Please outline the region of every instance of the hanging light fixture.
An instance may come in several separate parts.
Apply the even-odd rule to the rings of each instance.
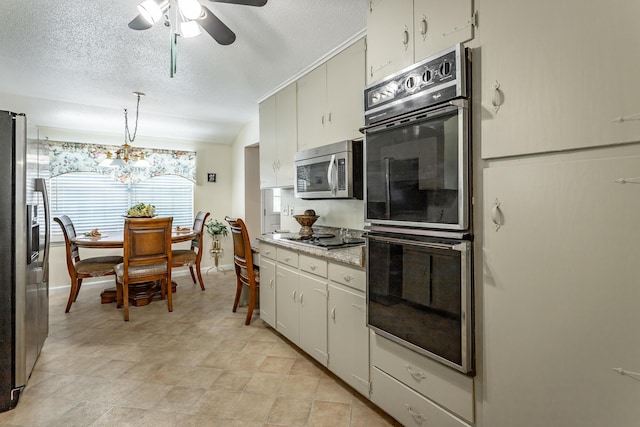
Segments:
[[[210,10],[200,2],[203,0],[144,0],[138,6],[139,14],[127,25],[134,30],[146,30],[158,23],[164,16],[164,25],[170,28],[170,77],[174,77],[176,70],[177,43],[178,37],[189,38],[195,37],[201,34],[203,30],[207,33],[218,43],[222,45],[231,45],[236,39],[236,34]],[[264,6],[268,0],[211,0],[216,2],[258,7]]]
[[[134,142],[137,134],[140,98],[146,94],[138,91],[134,91],[133,94],[137,96],[135,123],[133,133],[130,132],[128,124],[128,109],[124,109],[125,126],[124,137],[124,144],[115,153],[115,158],[113,158],[113,154],[108,151],[107,156],[100,164],[100,166],[107,167],[120,167],[129,164],[132,166],[141,168],[150,167],[150,163],[145,158],[144,152],[139,148],[133,147],[129,144]]]

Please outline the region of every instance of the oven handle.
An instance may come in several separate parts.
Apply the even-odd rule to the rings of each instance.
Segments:
[[[448,101],[447,104],[429,108],[422,111],[415,111],[397,116],[361,127],[359,131],[363,133],[377,127],[387,127],[390,125],[394,125],[397,123],[403,123],[409,120],[415,119],[417,117],[431,117],[457,110],[458,109],[463,109],[468,108],[468,99],[455,99],[454,100]]]
[[[369,234],[366,234],[362,236],[368,239],[383,241],[390,243],[396,243],[406,245],[410,245],[431,248],[447,250],[452,250],[462,252],[466,251],[468,248],[468,242],[451,244],[432,242],[423,242],[403,239],[391,237],[383,237],[373,236]]]

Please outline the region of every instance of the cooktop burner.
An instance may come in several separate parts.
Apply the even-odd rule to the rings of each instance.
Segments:
[[[361,245],[365,244],[365,240],[361,238],[347,238],[337,237],[333,234],[315,234],[308,238],[298,235],[284,236],[283,238],[303,245],[315,247],[321,249],[335,249]]]

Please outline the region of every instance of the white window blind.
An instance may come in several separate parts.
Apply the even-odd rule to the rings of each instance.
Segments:
[[[50,179],[51,217],[66,215],[71,218],[78,234],[97,228],[101,231],[110,232],[122,231],[124,218],[129,207],[139,202],[154,205],[158,216],[174,218],[173,224],[185,226],[193,224],[193,201],[194,183],[184,178],[173,175],[158,176],[136,184],[124,184],[97,173],[78,172],[64,174]],[[60,227],[53,221],[51,225],[52,236],[62,237]]]

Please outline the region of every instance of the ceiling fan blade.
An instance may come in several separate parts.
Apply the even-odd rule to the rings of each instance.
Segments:
[[[154,25],[151,24],[140,15],[137,15],[130,23],[129,21],[128,27],[135,30],[145,30],[150,28]]]
[[[222,45],[230,45],[235,41],[236,37],[235,33],[227,26],[215,15],[210,10],[204,6],[201,7],[204,11],[204,16],[198,19],[197,21],[212,38]]]
[[[252,6],[259,7],[264,6],[267,2],[267,0],[211,0],[211,1],[223,3],[227,3],[234,4]]]

